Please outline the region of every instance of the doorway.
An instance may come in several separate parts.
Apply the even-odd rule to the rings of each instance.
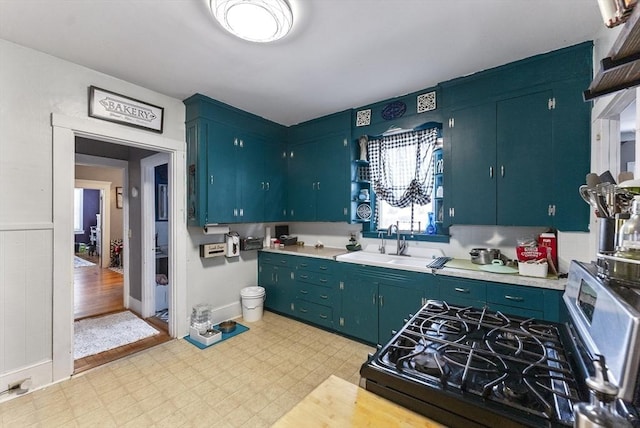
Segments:
[[[73,285],[72,254],[69,250],[73,245],[73,220],[69,208],[73,203],[74,162],[76,137],[85,137],[114,143],[126,148],[139,148],[165,152],[170,156],[169,179],[170,186],[173,190],[169,196],[169,233],[172,244],[169,250],[170,255],[169,278],[171,290],[171,314],[169,318],[169,336],[174,337],[186,335],[188,330],[186,285],[187,281],[187,239],[188,233],[184,216],[186,201],[184,178],[186,174],[185,167],[185,144],[183,140],[176,140],[146,132],[86,118],[72,117],[53,113],[51,117],[53,136],[53,228],[57,232],[53,244],[53,297],[52,382],[67,379],[74,372],[73,349]],[[132,189],[126,181],[123,186],[124,197],[125,241],[133,231],[128,222],[128,194]],[[127,273],[125,268],[125,306],[135,304],[129,296]],[[122,256],[125,266],[131,266],[126,241]]]

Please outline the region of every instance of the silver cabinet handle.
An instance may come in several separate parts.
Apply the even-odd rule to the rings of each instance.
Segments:
[[[503,165],[501,167],[501,176],[504,177],[505,173],[505,169]]]
[[[505,295],[505,299],[506,299],[519,302],[523,302],[524,300],[524,298],[519,296],[515,296]]]
[[[301,267],[305,268],[309,265],[305,263],[300,263],[300,267]]]
[[[312,189],[315,190],[316,190],[316,182],[313,182],[312,185]]]
[[[326,319],[329,317],[326,315],[321,314],[318,316],[322,319]]]
[[[262,190],[265,190],[265,182],[261,182],[261,186]]]
[[[300,293],[303,294],[308,294],[308,291],[306,290],[300,290]]]
[[[269,191],[270,189],[270,183],[268,182],[266,182],[266,190]]]
[[[457,292],[468,294],[470,291],[469,289],[461,288],[456,287],[456,288],[453,289]]]
[[[244,214],[243,213],[243,209],[241,208],[239,212],[241,214],[239,214],[242,218]]]
[[[328,299],[328,295],[321,295],[319,296],[323,299]]]
[[[494,173],[493,168],[493,167],[492,165],[489,169],[489,171],[490,175],[489,173],[490,178],[493,178]]]
[[[323,283],[327,283],[329,281],[326,279],[320,279],[319,282]]]
[[[300,278],[304,279],[308,279],[308,275],[301,274],[300,276],[299,274]]]
[[[320,190],[320,182],[317,182],[317,190]]]
[[[301,311],[299,312],[306,313],[308,312],[308,310],[302,308],[298,309]]]
[[[379,299],[380,306],[383,306],[384,305],[383,300],[383,296],[381,295],[380,294]]]

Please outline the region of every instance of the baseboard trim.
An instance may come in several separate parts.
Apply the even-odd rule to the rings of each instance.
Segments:
[[[142,312],[142,302],[139,300],[129,297],[128,302],[128,309],[135,313],[139,316],[141,316]]]
[[[0,375],[0,393],[6,390],[6,387],[10,384],[31,378],[31,386],[27,393],[46,387],[53,383],[52,378],[53,362],[49,360],[39,363],[7,373]],[[8,393],[0,394],[0,403],[21,396],[25,394]]]

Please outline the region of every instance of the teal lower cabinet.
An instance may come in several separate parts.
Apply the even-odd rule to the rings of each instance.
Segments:
[[[337,303],[337,297],[338,281],[336,273],[337,267],[337,262],[330,260],[298,257],[294,274],[295,284],[295,300],[292,307],[294,316],[304,320],[326,328],[334,328],[334,308]]]
[[[562,297],[562,291],[528,286],[508,284],[441,276],[439,280],[440,298],[450,304],[482,308],[486,306],[489,310],[502,312],[504,314],[556,322],[560,322],[560,308]]]
[[[343,267],[342,280],[339,286],[341,309],[337,330],[345,334],[370,343],[384,343],[390,339],[393,333],[402,327],[411,314],[415,314],[424,304],[427,298],[437,298],[436,277],[432,275],[399,270],[365,266]]]
[[[260,252],[258,258],[258,285],[264,287],[266,295],[265,304],[265,308],[279,313],[289,315],[293,314],[293,304],[295,300],[296,294],[294,275],[294,269],[296,256],[292,256],[270,253]]]
[[[455,277],[449,277],[441,276],[438,281],[439,285],[440,298],[449,304],[463,306],[483,307],[486,303],[486,283],[481,281],[464,279]]]
[[[518,315],[524,317],[530,317],[553,322],[560,322],[560,309],[562,301],[563,290],[557,290],[516,285],[499,284],[491,283],[488,287],[487,299],[489,308],[493,310],[498,310],[508,314]]]

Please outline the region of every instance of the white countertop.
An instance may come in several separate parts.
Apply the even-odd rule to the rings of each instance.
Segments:
[[[557,290],[564,290],[567,282],[566,278],[559,279],[551,278],[541,278],[525,276],[517,274],[501,274],[472,269],[465,269],[444,267],[443,269],[432,269],[417,263],[414,265],[402,265],[386,263],[364,262],[356,260],[347,260],[341,259],[337,256],[352,254],[345,250],[347,249],[331,247],[316,248],[312,246],[299,246],[294,245],[281,248],[264,248],[260,251],[284,254],[337,260],[339,262],[349,263],[368,266],[373,266],[432,274],[445,276],[479,280],[514,285],[520,285]]]

